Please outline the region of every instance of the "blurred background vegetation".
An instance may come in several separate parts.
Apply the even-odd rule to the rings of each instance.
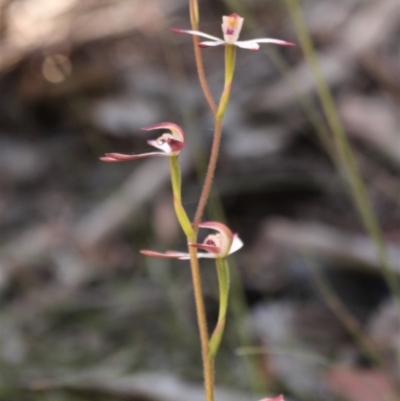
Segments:
[[[202,401],[200,353],[189,268],[185,262],[147,259],[140,256],[139,249],[185,249],[185,243],[174,215],[166,160],[149,160],[111,165],[97,160],[105,152],[139,153],[148,149],[141,127],[163,121],[173,121],[185,129],[190,147],[181,155],[184,203],[191,217],[196,209],[213,130],[213,120],[198,84],[191,38],[169,32],[168,27],[190,28],[187,0],[0,0],[0,401]],[[374,245],[366,233],[346,185],[333,161],[332,132],[318,91],[318,78],[306,62],[293,18],[293,0],[199,0],[201,30],[220,37],[221,16],[236,11],[246,18],[242,39],[270,36],[297,43],[295,48],[264,47],[258,53],[238,49],[236,75],[224,127],[222,148],[208,217],[224,219],[246,244],[232,261],[233,289],[227,330],[217,364],[218,401],[248,401],[283,392],[288,401],[391,401],[399,399],[400,361],[400,321]],[[400,144],[399,121],[400,80],[399,7],[397,0],[304,0],[299,3],[322,73],[335,99],[335,108],[349,138],[384,237],[392,278],[400,280]],[[216,99],[223,85],[223,49],[202,50],[207,78]],[[218,313],[216,277],[213,264],[202,263],[207,310],[211,328]]]

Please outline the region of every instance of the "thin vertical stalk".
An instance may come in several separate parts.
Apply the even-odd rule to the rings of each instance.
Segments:
[[[196,309],[200,337],[203,366],[204,385],[206,401],[214,401],[214,372],[213,361],[209,357],[209,341],[206,316],[204,302],[201,278],[196,249],[189,246],[190,261]],[[208,104],[213,114],[216,115],[216,106],[207,82],[205,75],[202,57],[199,45],[199,38],[193,35],[193,42],[196,65],[200,84]],[[199,13],[197,0],[189,0],[190,16],[191,25],[193,30],[198,30],[199,24]],[[198,226],[198,224],[194,227],[193,234],[187,236],[188,242],[195,242]]]
[[[229,100],[234,72],[235,64],[235,46],[231,45],[225,45],[225,80],[224,89],[221,96],[215,118],[214,135],[211,153],[204,184],[196,212],[193,223],[194,230],[197,231],[200,222],[210,193],[218,157],[222,132],[222,122]]]
[[[220,145],[222,132],[222,121],[216,119],[215,122],[213,140],[212,148],[206,175],[199,202],[193,222],[193,227],[196,232],[200,223],[209,195],[214,175],[219,152]]]
[[[195,58],[197,70],[198,78],[205,97],[210,108],[213,114],[215,115],[217,111],[216,105],[209,88],[205,74],[201,51],[199,44],[199,37],[193,35],[193,42]],[[191,26],[193,30],[199,30],[199,14],[197,0],[189,0]]]
[[[377,254],[383,271],[383,275],[391,292],[396,297],[395,301],[400,314],[400,286],[395,273],[390,267],[386,252],[384,239],[376,216],[369,200],[368,194],[360,173],[348,139],[336,109],[333,97],[325,80],[314,49],[311,38],[306,26],[302,13],[301,8],[297,0],[285,0],[286,5],[293,21],[299,37],[300,43],[306,59],[315,78],[316,86],[319,97],[330,128],[333,134],[334,141],[341,165],[346,177],[357,209],[366,230],[368,234],[375,244],[377,250]]]
[[[243,286],[238,271],[238,267],[234,255],[230,256],[230,292],[231,294],[229,306],[231,308],[234,319],[234,324],[241,344],[251,344],[252,342],[249,330],[241,323],[242,317],[246,315],[247,306],[244,294]],[[267,381],[263,378],[259,368],[259,364],[255,356],[250,355],[242,361],[249,384],[253,391],[254,395],[265,393],[267,389]],[[175,90],[179,87],[188,85],[188,81],[183,69],[181,55],[175,48],[171,46],[164,53],[171,76],[177,82],[183,84],[175,86]],[[195,166],[198,177],[203,177],[206,171],[205,146],[201,137],[197,135],[193,137],[193,141],[191,150],[195,161]],[[217,194],[209,199],[207,206],[211,220],[226,223],[226,217],[220,199]],[[196,133],[196,128],[193,124],[194,116],[191,111],[184,102],[177,102],[184,106],[181,110],[182,114],[187,126],[192,127],[190,130]],[[176,99],[183,97],[178,89],[175,94]]]
[[[214,359],[218,351],[220,345],[226,322],[226,317],[228,305],[229,293],[230,276],[229,267],[226,258],[216,258],[216,268],[218,277],[219,293],[219,311],[217,323],[209,342],[209,358]]]
[[[194,295],[199,329],[203,364],[204,385],[206,397],[206,401],[214,401],[214,374],[213,361],[208,357],[209,353],[209,344],[207,324],[206,317],[200,272],[196,249],[189,246],[191,270],[194,291]],[[196,239],[194,238],[188,238],[191,242]]]
[[[181,197],[181,175],[179,162],[177,156],[170,156],[169,159],[171,177],[171,181],[173,193],[173,200],[175,212],[182,229],[188,238],[194,236],[194,231],[191,225],[190,221],[182,204]]]

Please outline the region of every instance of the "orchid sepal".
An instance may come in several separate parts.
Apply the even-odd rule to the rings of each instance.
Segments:
[[[214,47],[222,45],[226,44],[225,43],[225,42],[221,40],[217,41],[207,41],[201,42],[197,45],[201,48]]]
[[[251,43],[258,43],[256,44],[263,43],[267,43],[276,44],[282,46],[295,46],[295,44],[294,43],[279,39],[269,38],[255,38],[257,39],[253,39],[235,42],[238,43],[242,44]]]
[[[166,259],[171,259],[188,260],[189,258],[189,254],[187,253],[169,250],[164,253],[154,251],[150,250],[140,250],[141,255],[152,257]]]
[[[214,41],[222,41],[224,44],[225,42],[224,40],[217,37],[200,31],[194,30],[189,30],[177,28],[172,28],[174,27],[168,29],[171,30],[169,31],[176,33],[186,34],[190,34],[196,36],[198,36],[213,40]]]
[[[119,162],[135,160],[150,157],[157,156],[168,157],[168,154],[167,154],[163,152],[150,152],[146,153],[140,154],[127,155],[129,154],[111,153],[107,153],[102,157],[100,157],[100,160],[106,162]]]
[[[184,132],[181,127],[174,123],[170,122],[162,122],[160,123],[159,123],[148,126],[141,128],[141,130],[146,131],[150,131],[160,129],[168,129],[171,131],[171,135],[176,139],[182,142],[185,142],[185,136]]]
[[[175,251],[173,250],[166,251],[165,253],[153,251],[151,250],[140,250],[140,253],[145,256],[153,257],[158,258],[167,259],[186,260],[190,260],[190,254],[188,253]],[[197,258],[200,259],[202,258],[215,259],[215,255],[214,257],[213,254],[209,253],[197,253]]]

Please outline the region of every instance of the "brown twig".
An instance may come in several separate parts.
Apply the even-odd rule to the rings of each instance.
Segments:
[[[234,70],[235,56],[235,47],[230,45],[225,45],[225,83],[223,92],[220,99],[217,112],[215,115],[215,123],[213,141],[210,159],[208,164],[206,176],[199,202],[193,223],[194,230],[196,231],[201,220],[210,192],[214,175],[219,152],[222,130],[222,122],[229,100]]]
[[[216,105],[211,93],[206,79],[202,57],[201,50],[199,46],[199,39],[197,36],[193,36],[193,41],[195,57],[197,72],[202,90],[209,106],[214,116],[217,111]],[[199,30],[199,17],[197,1],[195,0],[189,0],[191,26],[193,30]]]

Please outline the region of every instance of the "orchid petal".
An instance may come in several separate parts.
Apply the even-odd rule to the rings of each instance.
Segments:
[[[234,43],[236,46],[244,49],[247,49],[255,51],[259,50],[260,46],[254,41],[250,40],[251,41],[238,41]]]
[[[230,250],[229,249],[229,254],[231,254],[237,251],[243,247],[243,242],[238,236],[238,234],[234,234],[233,237],[233,239]]]
[[[212,221],[208,221],[206,222],[201,222],[199,225],[199,227],[204,228],[209,228],[217,231],[226,235],[228,235],[232,236],[232,233],[230,229],[224,224],[219,222]]]
[[[259,401],[284,401],[284,398],[281,394],[280,396],[273,398],[266,398]]]
[[[164,152],[149,152],[147,153],[131,155],[115,153],[106,153],[105,156],[99,158],[101,160],[105,162],[121,162],[139,159],[148,157],[157,156],[168,156],[168,154]]]
[[[210,35],[200,31],[190,30],[186,30],[174,28],[170,28],[170,31],[177,33],[183,33],[190,34],[196,36],[204,37],[215,41],[221,41],[223,40],[219,38],[212,35]]]
[[[289,42],[282,40],[270,38],[255,38],[257,39],[253,39],[245,41],[235,42],[237,43],[241,43],[241,44],[250,42],[261,43],[270,43],[285,46],[294,46],[294,43]]]
[[[219,46],[220,45],[224,45],[225,43],[224,41],[220,40],[216,41],[207,41],[201,42],[199,43],[199,47],[203,48]]]

